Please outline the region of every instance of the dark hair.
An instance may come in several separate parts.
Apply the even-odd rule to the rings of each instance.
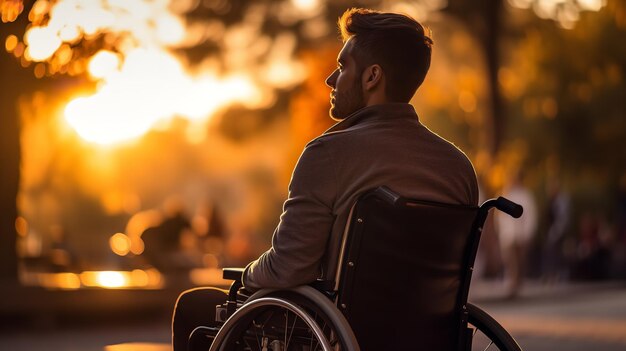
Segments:
[[[411,17],[402,14],[386,13],[360,8],[353,8],[344,12],[338,22],[339,29],[344,42],[351,38],[354,42],[352,54],[357,57],[362,69],[373,64],[379,64],[382,68],[387,80],[385,93],[390,100],[398,102],[408,102],[422,83],[430,66],[433,41],[425,32],[425,27]]]

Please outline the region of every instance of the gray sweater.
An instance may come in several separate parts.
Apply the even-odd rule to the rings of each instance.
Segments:
[[[350,210],[359,195],[368,190],[384,185],[405,197],[455,204],[478,205],[478,190],[476,177],[472,164],[461,150],[420,124],[412,104],[394,103],[367,107],[357,111],[331,128],[306,146],[293,172],[288,194],[279,223],[273,235],[271,248],[247,266],[244,275],[244,286],[249,289],[268,288],[285,288],[309,283],[319,278],[334,277],[343,234]]]

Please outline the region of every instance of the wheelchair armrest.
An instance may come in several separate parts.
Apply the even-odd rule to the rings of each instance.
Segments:
[[[232,280],[241,282],[243,277],[243,273],[245,269],[246,268],[223,268],[223,279],[228,280]]]
[[[235,311],[237,307],[237,299],[238,291],[242,288],[243,274],[245,268],[223,268],[223,279],[229,280],[233,280],[229,290],[228,298],[225,304],[226,308],[226,318],[230,317]]]

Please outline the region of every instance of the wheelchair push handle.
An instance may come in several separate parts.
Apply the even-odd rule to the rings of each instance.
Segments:
[[[498,197],[495,201],[495,207],[499,210],[504,212],[515,218],[520,218],[523,213],[523,207],[516,203],[503,197]]]
[[[377,188],[376,188],[372,194],[390,205],[394,206],[400,203],[402,199],[402,197],[387,187],[385,186],[381,186]]]

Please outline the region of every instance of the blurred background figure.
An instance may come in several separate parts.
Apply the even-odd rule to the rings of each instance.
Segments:
[[[564,280],[568,277],[568,270],[564,252],[564,244],[570,221],[570,200],[568,194],[562,190],[561,186],[558,180],[555,179],[548,183],[547,188],[548,197],[546,206],[545,217],[547,224],[546,238],[542,248],[542,280],[549,284]]]
[[[144,254],[148,261],[161,272],[168,273],[173,273],[180,269],[188,269],[188,265],[180,259],[180,254],[183,249],[183,242],[188,241],[188,233],[191,227],[189,222],[182,210],[178,209],[172,212],[166,213],[164,220],[159,225],[146,229],[141,236],[145,244],[145,249]]]
[[[523,206],[524,212],[521,218],[515,219],[505,214],[498,213],[495,218],[496,229],[499,236],[499,241],[502,254],[502,259],[504,266],[504,280],[509,298],[514,298],[519,294],[525,275],[528,250],[529,245],[534,236],[537,224],[536,206],[534,197],[529,189],[524,186],[521,173],[517,173],[511,180],[510,184],[506,186],[503,192],[503,196]]]
[[[207,266],[214,268],[218,266],[219,261],[223,260],[222,249],[224,238],[225,228],[221,214],[216,206],[207,199],[194,216],[189,217],[181,200],[176,197],[171,197],[164,202],[163,208],[154,225],[149,226],[143,231],[141,238],[145,244],[145,250],[143,254],[148,264],[156,268],[161,272],[170,275],[183,275],[192,269]],[[208,264],[206,254],[211,254]]]
[[[615,268],[614,272],[615,276],[622,279],[626,279],[626,171],[620,179],[617,201],[616,240],[614,260],[615,260]]]
[[[610,229],[607,225],[606,220],[600,216],[591,212],[586,212],[581,215],[579,222],[578,240],[576,250],[575,261],[573,265],[573,278],[580,280],[599,280],[608,278],[612,259],[611,244],[613,237]]]

